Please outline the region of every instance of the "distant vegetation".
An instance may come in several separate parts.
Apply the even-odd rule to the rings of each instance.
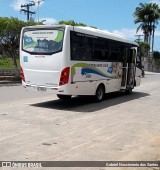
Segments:
[[[160,67],[160,52],[158,51],[154,51],[153,56],[155,64],[155,65],[159,65]]]
[[[138,51],[138,57],[140,61],[139,64],[140,64],[139,67],[142,67],[142,63],[144,59],[144,57],[149,56],[150,44],[145,42],[137,41],[135,42],[137,42],[139,46]]]
[[[88,26],[86,24],[82,23],[78,23],[73,20],[69,20],[67,21],[61,21],[57,24],[64,25],[78,26]],[[90,27],[97,29],[97,27],[91,26]]]
[[[2,55],[1,57],[0,55],[0,69],[13,69],[16,67],[14,67],[12,59],[6,56]],[[19,59],[18,58],[16,59],[18,70],[20,66],[19,62]]]
[[[144,42],[149,43],[151,48],[152,53],[153,52],[154,46],[154,41],[155,29],[157,28],[158,22],[160,18],[160,9],[158,5],[159,4],[153,3],[141,3],[140,2],[139,7],[136,8],[134,14],[133,12],[134,19],[134,23],[136,24],[140,24],[137,29],[137,33],[140,30],[142,30],[144,34]]]
[[[86,24],[82,23],[77,23],[73,20],[69,20],[67,21],[59,21],[59,23],[57,24],[65,25],[78,26],[86,26]]]
[[[14,67],[17,69],[18,69],[17,59],[18,57],[19,42],[20,38],[20,34],[22,27],[27,26],[36,25],[37,23],[29,21],[30,22],[26,22],[16,19],[18,18],[14,18],[0,17],[0,48],[3,53],[10,58],[10,59],[8,59],[10,64],[10,60],[11,58]],[[0,66],[1,68],[2,66],[2,62]]]

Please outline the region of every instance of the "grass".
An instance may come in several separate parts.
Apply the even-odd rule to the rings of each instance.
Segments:
[[[5,57],[0,57],[0,69],[11,69],[15,68],[13,64],[13,62],[11,58]],[[20,63],[19,65],[19,59],[17,59],[17,64],[19,68]]]

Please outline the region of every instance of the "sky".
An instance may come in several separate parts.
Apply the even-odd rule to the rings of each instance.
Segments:
[[[52,24],[57,23],[62,20],[73,20],[76,22],[81,22],[89,26],[94,26],[99,29],[111,32],[122,36],[132,41],[136,39],[135,34],[136,36],[136,28],[139,26],[134,24],[134,19],[133,14],[136,8],[141,3],[148,3],[152,2],[157,3],[160,7],[160,0],[45,0],[40,2],[39,9],[39,21],[46,20],[44,24]],[[31,0],[0,0],[0,17],[17,17],[18,19],[26,21],[27,17],[22,11],[20,14],[21,5],[33,1]],[[155,46],[154,50],[160,51],[160,22],[156,29],[155,38]],[[37,20],[38,20],[38,4],[34,7],[30,8],[30,10],[35,11],[36,15],[31,16]],[[138,34],[142,34],[141,30]],[[39,0],[33,0],[36,2]]]

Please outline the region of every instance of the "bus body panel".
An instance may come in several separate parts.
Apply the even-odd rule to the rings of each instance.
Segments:
[[[106,93],[115,91],[119,91],[121,88],[122,67],[122,63],[118,62],[103,62],[77,61],[71,61],[72,66],[71,67],[71,84],[72,90],[71,90],[74,94],[83,95],[87,95],[85,94],[91,95],[95,95],[96,90],[98,86],[98,85],[102,83],[105,87],[105,91]]]
[[[22,56],[21,61],[21,66],[22,66],[25,77],[25,80],[26,84],[41,86],[46,86],[57,87],[59,83],[59,79],[60,75],[61,65],[62,55],[60,54],[55,54],[54,59],[53,56],[47,55],[47,56],[45,55],[41,56],[28,54],[24,52],[22,52],[21,55]],[[29,61],[25,62],[24,63],[24,58],[27,57]]]

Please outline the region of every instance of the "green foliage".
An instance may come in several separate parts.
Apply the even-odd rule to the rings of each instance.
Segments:
[[[14,68],[13,61],[11,58],[5,57],[0,57],[0,69],[10,69]],[[16,59],[16,61],[19,69],[19,66],[20,68],[19,60],[20,59]]]
[[[155,60],[160,60],[160,52],[158,51],[154,51],[153,56]]]
[[[139,41],[140,42],[137,41],[138,44],[140,48],[142,48],[147,51],[151,50],[150,49],[150,44],[145,42]]]
[[[149,53],[150,48],[150,44],[145,42],[140,42],[142,41],[138,42],[137,40],[138,45],[139,43],[139,49],[138,47],[139,52],[138,50],[140,56],[143,57],[141,56],[146,57],[147,57]]]
[[[64,25],[78,26],[87,26],[85,24],[81,23],[77,23],[73,20],[70,20],[66,21],[60,21],[59,24]]]
[[[138,50],[138,56],[140,61],[139,62],[140,66],[139,64],[140,69],[142,66],[141,62],[142,64],[142,59],[143,57],[147,57],[149,55],[150,45],[150,44],[145,42],[137,41],[138,45],[139,45]]]
[[[57,24],[63,25],[67,25],[76,26],[85,26],[83,27],[88,26],[86,24],[82,23],[78,23],[73,20],[69,20],[67,21],[61,21]],[[90,27],[97,29],[97,27],[91,26]]]
[[[4,51],[13,61],[15,68],[18,68],[17,62],[18,54],[19,42],[20,38],[20,34],[22,27],[29,26],[37,24],[38,23],[31,22],[33,21],[26,22],[19,20],[16,18],[14,18],[0,17],[0,45],[3,46]]]
[[[151,43],[151,36],[152,38],[152,50],[153,52],[154,42],[154,37],[155,29],[158,24],[158,20],[160,19],[160,9],[158,5],[159,4],[153,3],[141,3],[140,2],[139,7],[136,8],[134,13],[133,14],[134,18],[135,18],[134,22],[135,24],[140,23],[140,24],[137,29],[137,33],[140,29],[144,31],[144,41],[147,42]]]
[[[152,32],[153,28],[153,24],[158,24],[158,21],[160,17],[160,9],[158,5],[159,4],[153,3],[141,3],[140,2],[139,7],[137,7],[133,15],[135,19],[134,22],[136,23],[134,24],[141,23],[139,27],[138,26],[137,31],[138,33],[139,29],[142,29],[144,31]]]
[[[155,64],[160,66],[160,52],[159,51],[155,51],[153,52],[153,56],[155,63]]]

